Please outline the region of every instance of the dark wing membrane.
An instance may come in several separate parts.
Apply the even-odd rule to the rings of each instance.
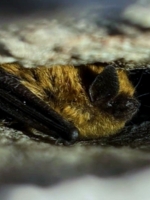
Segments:
[[[2,69],[0,69],[0,109],[1,109],[18,120],[22,122],[27,124],[32,127],[45,132],[50,135],[51,135],[53,131],[59,137],[65,140],[69,141],[73,141],[77,139],[78,135],[78,131],[76,127],[71,123],[67,121],[48,105],[31,92],[31,91],[22,84],[21,83],[19,78],[18,77],[11,74]]]

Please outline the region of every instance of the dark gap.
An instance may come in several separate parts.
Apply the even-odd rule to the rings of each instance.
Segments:
[[[131,123],[135,124],[140,124],[145,121],[150,121],[150,94],[149,94],[146,93],[150,93],[150,69],[146,68],[144,69],[138,69],[130,70],[129,73],[129,77],[135,87],[137,86],[136,90],[136,94],[135,94],[141,104],[141,105],[138,112],[133,118],[131,121],[132,122]],[[139,80],[140,80],[140,83],[138,85]],[[142,95],[144,94],[148,94],[147,95]],[[130,122],[128,123],[129,124],[130,124]],[[142,78],[140,77],[142,76]],[[140,96],[141,94],[141,98]],[[139,95],[139,99],[138,97]],[[141,78],[141,81],[140,79]]]
[[[84,86],[85,91],[86,89],[87,94],[89,94],[89,88],[92,83],[95,79],[97,75],[98,74],[94,72],[90,69],[86,67],[88,66],[84,65],[78,65],[80,66],[76,66],[79,70],[79,77],[81,77],[81,81],[83,86]]]

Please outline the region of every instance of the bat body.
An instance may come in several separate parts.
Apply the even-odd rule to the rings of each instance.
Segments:
[[[94,139],[114,134],[124,127],[125,123],[130,120],[137,111],[139,106],[139,103],[134,96],[135,90],[132,84],[129,80],[126,71],[122,69],[116,69],[112,66],[105,66],[107,67],[90,65],[79,67],[64,65],[49,67],[42,66],[34,68],[25,68],[16,63],[12,63],[8,64],[0,64],[0,108],[14,117],[30,126],[40,130],[48,134],[55,133],[56,136],[68,141],[73,141],[79,139]]]

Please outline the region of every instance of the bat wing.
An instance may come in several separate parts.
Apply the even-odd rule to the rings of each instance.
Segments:
[[[7,72],[3,69],[1,67],[0,72],[0,109],[4,111],[18,120],[28,125],[49,135],[64,139],[65,141],[74,142],[78,137],[78,129],[70,122],[66,120],[48,105],[31,92],[30,90],[23,85],[18,77],[12,74]]]

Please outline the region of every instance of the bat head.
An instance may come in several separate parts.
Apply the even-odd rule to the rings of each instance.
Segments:
[[[120,69],[121,70],[117,70],[112,66],[108,66],[104,68],[104,70],[99,74],[98,74],[92,83],[89,88],[89,93],[90,99],[93,104],[98,107],[100,107],[101,110],[105,112],[113,115],[115,119],[127,121],[131,119],[133,115],[137,112],[140,105],[140,104],[136,99],[134,96],[134,88],[128,79],[125,71]]]

